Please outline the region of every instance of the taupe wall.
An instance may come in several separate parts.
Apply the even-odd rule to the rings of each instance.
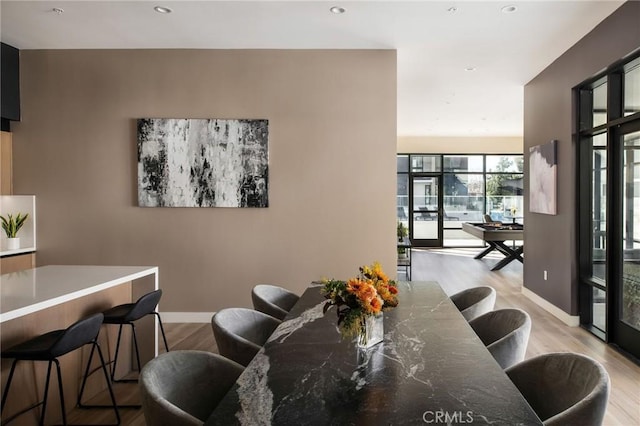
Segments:
[[[466,154],[475,153],[522,153],[523,145],[523,137],[440,137],[434,136],[430,137],[424,136],[406,136],[398,138],[398,153],[462,153]]]
[[[22,121],[13,125],[15,194],[36,194],[38,213],[38,264],[159,265],[163,296],[162,311],[208,312],[231,306],[250,306],[250,289],[255,283],[270,282],[301,292],[310,281],[324,277],[348,277],[355,274],[359,265],[379,259],[390,274],[395,276],[396,51],[162,50],[79,50],[71,51],[21,51]],[[140,208],[136,206],[136,121],[138,117],[211,118],[267,118],[270,124],[270,207],[265,209],[183,208]]]
[[[530,147],[544,143],[553,139],[558,140],[557,152],[558,168],[558,215],[552,216],[528,212],[528,199],[525,197],[525,238],[526,244],[524,270],[524,286],[571,315],[578,315],[577,285],[576,208],[576,171],[575,148],[572,138],[574,119],[572,115],[572,88],[601,71],[611,64],[640,47],[640,2],[627,2],[551,65],[524,87],[524,113],[525,188],[527,193],[529,184],[528,165],[528,155]],[[548,272],[548,281],[542,280],[545,268]]]

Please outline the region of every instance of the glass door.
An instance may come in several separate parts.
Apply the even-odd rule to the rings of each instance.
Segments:
[[[442,212],[441,175],[417,175],[415,174],[411,176],[410,192],[410,236],[415,245],[423,247],[442,247]]]
[[[616,245],[618,256],[617,267],[621,267],[621,274],[616,274],[615,292],[613,299],[614,303],[611,341],[636,357],[640,357],[640,128],[640,124],[631,123],[635,126],[622,126],[616,140],[622,144],[622,161],[621,214],[621,237]]]
[[[579,300],[581,325],[604,340],[640,359],[640,55],[625,63],[611,68],[601,75],[583,84],[577,91],[576,103],[578,138],[578,256],[580,277]]]

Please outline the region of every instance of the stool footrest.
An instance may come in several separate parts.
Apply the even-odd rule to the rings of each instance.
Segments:
[[[2,424],[5,425],[12,421],[23,414],[24,414],[33,409],[44,404],[44,400],[43,400],[32,405],[19,411],[2,421]]]
[[[83,409],[91,409],[96,408],[113,409],[113,405],[107,405],[85,404],[81,404],[83,405],[78,405],[78,408]],[[141,408],[141,404],[126,404],[122,405],[118,404],[116,408],[128,408],[137,409]]]
[[[137,383],[140,381],[137,379],[113,379],[112,382],[115,383]]]

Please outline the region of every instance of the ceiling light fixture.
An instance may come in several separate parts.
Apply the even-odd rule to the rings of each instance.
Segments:
[[[167,7],[159,6],[155,6],[154,9],[157,12],[163,14],[167,14],[172,13],[172,9]]]
[[[346,9],[342,7],[338,6],[334,6],[329,9],[330,11],[331,12],[335,14],[342,14],[346,12]]]
[[[474,67],[467,67],[466,66],[465,71],[470,72],[476,71],[476,68]]]
[[[457,7],[453,6],[449,8],[448,7],[447,12],[452,13],[456,13],[458,11]]]
[[[63,13],[64,13],[64,9],[55,7],[51,9],[53,10],[52,11],[59,15]]]
[[[518,8],[514,5],[510,5],[502,7],[501,11],[504,13],[512,13],[516,11],[517,9]]]

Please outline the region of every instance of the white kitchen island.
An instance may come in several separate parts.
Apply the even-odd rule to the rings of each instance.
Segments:
[[[51,265],[0,275],[0,329],[1,347],[6,348],[48,331],[65,328],[80,319],[123,303],[130,303],[142,295],[158,288],[158,268],[146,266],[107,266]],[[19,362],[3,418],[41,398],[46,375],[46,363]],[[65,401],[68,410],[74,406],[82,371],[88,356],[89,347],[64,356],[60,359],[65,390]],[[158,349],[157,326],[154,316],[148,316],[136,322],[136,328],[143,364],[157,355]],[[107,359],[112,360],[118,327],[104,325],[100,332],[99,342]],[[57,387],[52,385],[50,389],[47,422],[55,422],[60,420]],[[86,392],[97,394],[105,388],[104,378],[100,373],[92,374]],[[119,357],[117,377],[129,373],[132,368],[131,357]],[[26,414],[15,420],[19,424],[37,424],[37,410],[32,410],[33,414]],[[11,360],[2,360],[2,392],[5,386]],[[121,349],[131,351],[130,339],[124,339]],[[124,327],[124,337],[130,335],[130,327]]]
[[[0,297],[0,323],[26,315],[123,284],[141,278],[153,275],[154,279],[154,289],[158,288],[158,267],[122,266],[91,266],[51,265],[0,275],[1,292]]]

